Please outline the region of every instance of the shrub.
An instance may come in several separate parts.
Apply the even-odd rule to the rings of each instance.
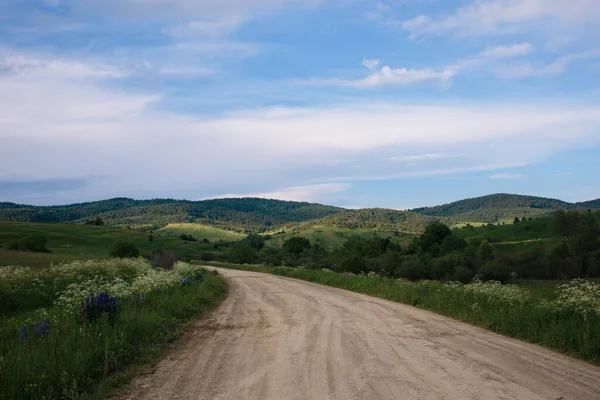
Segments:
[[[195,242],[198,240],[195,237],[190,234],[182,234],[178,237],[182,240],[191,242]]]
[[[41,235],[32,235],[23,238],[17,241],[10,242],[8,247],[10,250],[23,251],[35,252],[42,253],[50,253],[51,251],[46,248],[47,239]]]
[[[123,242],[119,241],[114,244],[109,254],[111,257],[120,258],[135,258],[139,257],[140,253],[137,247],[133,243],[127,242]]]
[[[168,270],[174,269],[173,268],[178,259],[177,256],[163,250],[154,250],[150,258],[151,264],[156,268]]]
[[[463,283],[467,283],[471,281],[475,276],[475,273],[470,269],[464,266],[460,266],[455,269],[454,278],[454,280]]]
[[[310,241],[303,237],[296,236],[286,240],[283,245],[283,248],[288,252],[296,255],[302,253],[306,249],[311,247]]]
[[[201,254],[200,254],[199,258],[203,261],[215,261],[217,258],[215,254],[214,253],[206,252]]]
[[[511,278],[511,270],[504,263],[497,261],[492,262],[488,263],[479,268],[478,273],[483,281],[498,281],[503,283],[507,281]]]
[[[257,259],[257,252],[252,248],[245,244],[240,243],[231,248],[227,258],[231,262],[241,264],[246,264],[255,262]]]

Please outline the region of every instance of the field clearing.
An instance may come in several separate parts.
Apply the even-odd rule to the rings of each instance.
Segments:
[[[242,233],[222,229],[207,225],[190,223],[172,223],[155,231],[158,233],[171,236],[177,236],[181,234],[190,234],[199,240],[207,239],[212,242],[221,240],[226,241],[238,241],[246,237],[246,235]]]
[[[290,231],[286,230],[285,233],[279,233],[282,231],[271,233],[272,238],[269,243],[277,247],[281,246],[285,240],[295,236],[299,236],[308,239],[311,243],[320,245],[327,248],[332,248],[341,247],[348,238],[353,237],[358,237],[363,239],[367,239],[376,235],[383,238],[388,238],[399,242],[407,240],[413,236],[405,233],[398,233],[397,236],[394,232],[384,231],[377,231],[372,229],[360,228],[353,229],[340,227],[333,227],[321,225],[315,225],[310,227],[304,227],[297,230]]]
[[[186,260],[197,258],[198,254],[209,251],[214,251],[213,245],[199,242],[185,242],[176,237],[158,234],[153,234],[153,241],[149,240],[150,234],[128,229],[100,226],[64,224],[23,223],[15,222],[0,222],[0,265],[23,265],[32,266],[37,265],[41,267],[53,261],[67,261],[77,259],[104,259],[109,258],[108,254],[111,247],[117,241],[131,242],[138,248],[143,256],[149,256],[154,249],[161,248],[176,254],[179,258]],[[6,249],[10,241],[16,240],[22,237],[35,234],[42,235],[48,240],[47,246],[53,253],[46,254],[13,252]]]

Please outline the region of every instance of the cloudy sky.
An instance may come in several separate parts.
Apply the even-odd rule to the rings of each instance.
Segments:
[[[349,207],[411,208],[497,192],[530,194],[576,201],[600,198],[600,7],[595,0],[159,0],[0,0],[0,201],[36,204],[60,204],[116,197],[197,199],[246,195],[321,202]]]

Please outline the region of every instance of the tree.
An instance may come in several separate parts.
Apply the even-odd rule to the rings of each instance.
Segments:
[[[246,243],[238,243],[230,249],[229,253],[227,257],[229,261],[234,263],[241,264],[248,264],[256,262],[257,258],[257,252]]]
[[[340,264],[340,270],[343,272],[348,272],[356,274],[359,274],[363,272],[367,272],[367,263],[365,259],[361,257],[355,256],[350,256],[342,260]]]
[[[311,247],[310,241],[304,237],[296,236],[286,240],[283,245],[283,249],[287,251],[288,253],[292,254],[297,255],[301,253],[306,249]]]
[[[135,258],[139,257],[140,253],[137,247],[132,243],[119,241],[114,244],[109,254],[111,257],[120,258]]]
[[[265,245],[265,237],[261,235],[252,234],[243,239],[242,241],[247,244],[252,248],[258,251],[262,249]]]
[[[580,273],[586,273],[586,260],[591,252],[597,250],[600,245],[599,241],[600,235],[600,222],[592,213],[573,211],[558,210],[553,212],[551,217],[552,223],[552,228],[556,236],[560,238],[563,247],[554,251],[556,256],[559,252],[566,258],[571,258],[580,268]]]
[[[440,253],[442,256],[456,251],[460,251],[464,250],[467,246],[467,242],[465,240],[454,235],[448,235],[443,241],[440,247]]]
[[[432,223],[426,227],[425,231],[418,239],[417,245],[424,251],[428,251],[434,244],[441,245],[446,237],[451,235],[452,233],[449,227],[444,224],[440,223]]]
[[[513,220],[513,224],[517,224],[521,222],[518,217],[515,217],[514,222]]]

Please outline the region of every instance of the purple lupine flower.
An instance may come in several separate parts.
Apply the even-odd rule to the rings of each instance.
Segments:
[[[49,333],[49,325],[46,319],[44,318],[42,326],[42,334],[43,336],[47,336]]]
[[[42,333],[41,332],[41,327],[40,323],[36,321],[34,324],[34,331],[35,335],[38,339],[41,338]]]
[[[19,330],[20,339],[23,343],[26,340],[27,336],[27,334],[25,326],[21,326]]]

